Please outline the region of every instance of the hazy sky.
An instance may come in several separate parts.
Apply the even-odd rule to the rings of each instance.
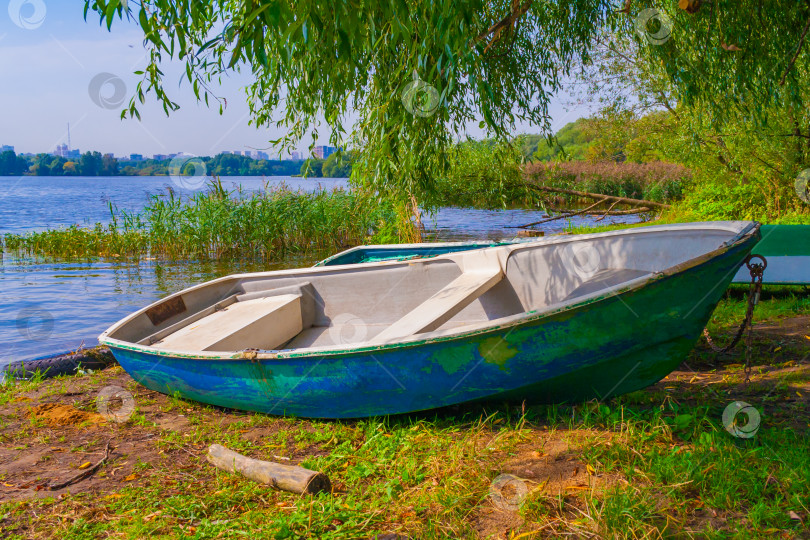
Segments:
[[[139,29],[136,25],[114,24],[112,33],[98,25],[98,15],[88,14],[88,23],[83,20],[83,1],[77,0],[0,0],[0,144],[14,145],[17,152],[50,152],[59,144],[67,142],[67,124],[70,123],[71,146],[85,151],[96,150],[121,156],[136,153],[147,155],[184,152],[197,155],[212,155],[224,150],[267,149],[269,140],[281,136],[276,129],[256,129],[248,124],[248,111],[243,88],[249,81],[249,75],[235,75],[215,90],[227,100],[228,106],[224,113],[197,103],[187,82],[180,84],[180,64],[165,66],[167,87],[181,108],[168,117],[152,98],[140,109],[142,120],[120,120],[121,107],[128,103],[139,77],[132,72],[144,66],[146,58]],[[555,130],[585,114],[584,110],[567,111],[559,102],[551,107]],[[530,125],[522,125],[519,132],[539,132]],[[91,98],[92,86],[100,87],[100,97]],[[470,135],[480,137],[484,134],[475,127],[470,128]],[[298,147],[305,151],[311,140],[304,140]]]

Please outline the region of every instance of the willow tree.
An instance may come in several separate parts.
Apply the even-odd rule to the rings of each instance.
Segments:
[[[253,77],[246,90],[253,121],[257,126],[278,125],[288,134],[277,143],[290,146],[302,138],[321,115],[329,126],[331,144],[356,147],[362,153],[353,171],[354,179],[387,196],[405,200],[413,194],[429,206],[435,193],[435,180],[447,168],[447,149],[467,125],[478,123],[496,138],[507,139],[517,122],[529,122],[546,131],[549,126],[548,106],[552,95],[563,86],[572,65],[587,60],[592,45],[608,27],[646,42],[657,41],[650,57],[657,57],[684,98],[701,105],[730,96],[739,104],[755,106],[754,95],[778,102],[787,99],[793,108],[803,101],[794,70],[806,64],[789,56],[805,38],[799,21],[807,17],[807,3],[794,0],[714,0],[709,4],[694,0],[666,1],[657,9],[651,3],[626,0],[621,7],[609,0],[263,0],[140,0],[86,0],[85,15],[93,9],[108,28],[121,19],[134,19],[141,26],[149,56],[133,98],[124,114],[138,116],[138,107],[151,91],[169,113],[178,107],[169,92],[160,63],[172,58],[185,63],[185,75],[199,100],[226,105],[216,94],[216,80],[230,72],[249,70]],[[785,69],[773,70],[774,59]]]
[[[638,4],[639,12],[624,15],[613,30],[597,37],[590,56],[591,64],[584,67],[579,77],[588,89],[586,99],[602,103],[602,113],[591,123],[625,141],[635,138],[632,144],[653,145],[660,157],[690,165],[698,183],[690,193],[689,206],[700,206],[703,215],[719,218],[787,218],[806,214],[810,208],[797,194],[795,186],[799,173],[810,166],[810,115],[807,104],[810,81],[810,53],[805,42],[810,24],[810,2],[717,2],[713,4],[681,1],[650,8]]]
[[[168,113],[178,108],[160,65],[171,58],[185,63],[185,75],[199,100],[222,107],[227,104],[217,96],[216,80],[232,71],[251,71],[251,81],[246,89],[252,120],[257,126],[279,125],[287,135],[275,144],[292,145],[312,129],[318,116],[326,119],[331,144],[360,149],[353,177],[382,194],[406,200],[412,194],[429,206],[437,177],[447,166],[447,150],[468,125],[479,125],[500,139],[507,137],[518,121],[549,126],[548,106],[551,95],[558,90],[574,59],[585,57],[596,27],[606,22],[612,10],[607,0],[516,1],[458,0],[336,0],[324,1],[300,0],[143,0],[139,2],[87,0],[85,12],[94,9],[109,28],[121,19],[136,20],[142,29],[149,56],[133,98],[123,115],[138,116],[138,108],[151,92]]]

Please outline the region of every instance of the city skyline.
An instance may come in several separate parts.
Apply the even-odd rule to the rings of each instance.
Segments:
[[[279,153],[274,156],[265,151],[257,150],[224,150],[208,155],[202,155],[194,157],[213,157],[217,155],[237,155],[259,160],[296,161],[302,161],[309,158],[325,159],[339,150],[337,147],[326,145],[316,145],[311,155],[307,155],[297,151],[293,151],[285,156]],[[79,158],[84,152],[77,148],[72,148],[65,144],[60,144],[53,150],[49,152],[17,152],[15,145],[0,144],[0,153],[10,151],[20,156],[51,155],[66,158]],[[176,153],[147,155],[136,153],[117,155],[110,153],[104,153],[103,156],[111,156],[123,161],[162,160],[171,159],[179,156],[190,155],[184,152],[174,152]],[[86,152],[98,152],[98,150],[86,150]]]

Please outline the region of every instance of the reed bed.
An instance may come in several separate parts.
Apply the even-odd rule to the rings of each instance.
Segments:
[[[648,200],[664,203],[671,203],[683,198],[685,185],[692,179],[692,172],[681,165],[661,162],[644,163],[588,162],[536,162],[524,165],[524,174],[527,182],[550,187],[562,188],[614,196]]]
[[[194,259],[249,258],[259,260],[276,260],[295,253],[326,252],[362,243],[374,235],[375,240],[390,241],[395,239],[377,237],[397,235],[396,216],[392,207],[361,193],[342,190],[307,192],[291,190],[285,186],[268,188],[261,192],[246,194],[240,191],[227,191],[216,181],[206,190],[185,198],[170,190],[167,194],[154,195],[140,213],[129,213],[111,206],[111,222],[87,228],[77,226],[24,234],[5,234],[2,247],[7,250],[62,257],[105,256],[110,257],[140,256],[145,255],[169,260]]]

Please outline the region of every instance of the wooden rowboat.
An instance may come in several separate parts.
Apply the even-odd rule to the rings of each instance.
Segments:
[[[228,276],[175,293],[114,324],[99,337],[133,378],[150,389],[214,405],[277,414],[324,418],[359,417],[409,412],[479,400],[524,400],[528,402],[556,402],[608,397],[646,387],[672,371],[692,348],[719,299],[759,237],[759,224],[752,222],[717,222],[648,227],[597,234],[548,238],[532,242],[451,253],[427,259],[332,266]]]

